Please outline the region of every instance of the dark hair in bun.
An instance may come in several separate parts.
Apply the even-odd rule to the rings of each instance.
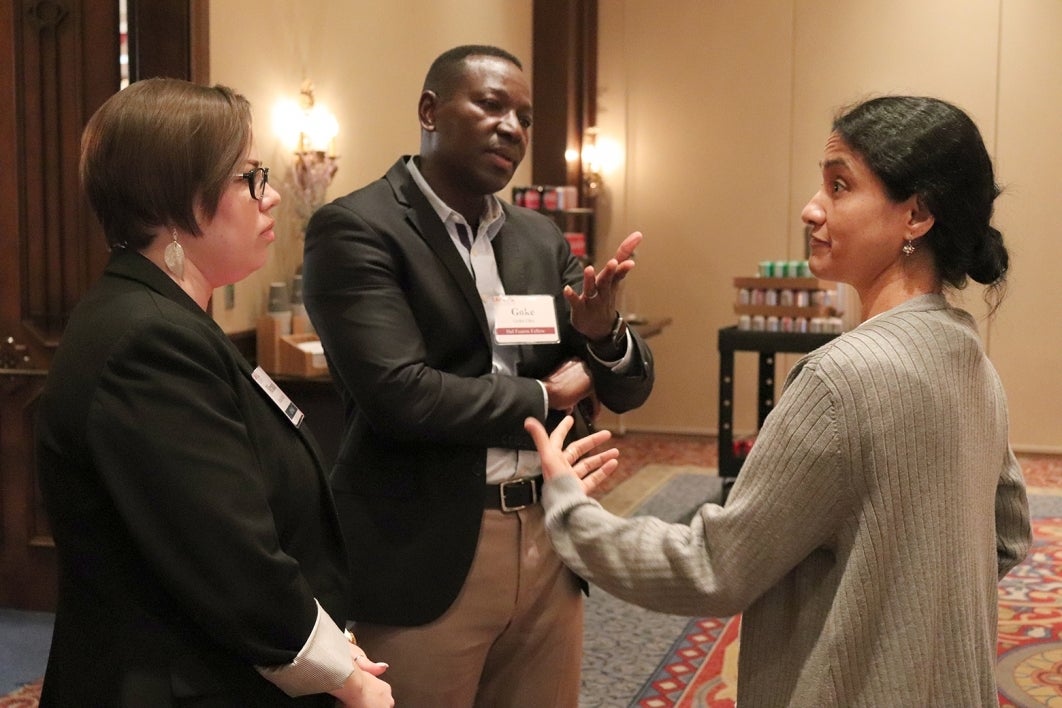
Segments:
[[[995,181],[993,167],[979,130],[967,114],[952,104],[930,97],[886,96],[868,100],[841,112],[834,122],[833,129],[849,147],[860,154],[868,166],[882,181],[891,198],[898,202],[916,194],[934,218],[934,225],[921,240],[933,253],[935,265],[942,280],[958,290],[966,286],[968,277],[990,287],[985,297],[994,311],[1003,299],[1009,258],[1001,233],[991,225],[994,201],[1001,191]]]

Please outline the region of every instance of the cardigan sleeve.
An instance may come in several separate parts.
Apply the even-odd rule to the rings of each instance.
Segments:
[[[1008,449],[1007,456],[997,487],[995,506],[995,521],[997,544],[998,568],[998,576],[1001,580],[1010,570],[1024,559],[1032,543],[1027,496],[1021,469],[1012,451]]]
[[[619,518],[582,494],[578,481],[570,478],[548,481],[544,496],[548,526],[555,548],[574,571],[619,598],[661,612],[726,616],[742,611],[816,548],[829,547],[837,526],[850,506],[845,500],[849,489],[842,476],[834,404],[827,386],[809,366],[792,378],[774,411],[769,415],[724,508],[711,502],[703,505],[688,524],[670,524],[654,517]]]

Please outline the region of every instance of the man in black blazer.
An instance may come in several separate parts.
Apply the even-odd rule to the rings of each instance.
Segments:
[[[429,69],[419,103],[421,154],[399,159],[384,177],[319,209],[305,234],[304,301],[322,342],[346,408],[347,428],[331,481],[350,553],[354,588],[349,609],[360,645],[375,658],[391,663],[388,677],[398,706],[573,706],[577,704],[582,636],[581,583],[562,565],[549,544],[537,495],[542,483],[537,455],[522,423],[527,416],[546,421],[599,402],[619,413],[642,404],[652,390],[653,374],[651,351],[615,312],[615,287],[634,265],[630,257],[642,236],[633,233],[600,271],[578,264],[557,226],[542,214],[504,204],[493,195],[507,185],[526,151],[532,110],[529,87],[516,57],[496,47],[464,46],[443,53]]]

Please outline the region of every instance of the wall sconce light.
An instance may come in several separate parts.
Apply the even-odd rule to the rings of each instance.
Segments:
[[[306,79],[301,86],[299,102],[281,101],[274,108],[274,129],[286,146],[293,151],[294,158],[287,185],[294,198],[296,213],[300,220],[300,233],[304,233],[310,217],[315,210],[324,203],[326,191],[338,168],[338,157],[335,152],[335,138],[338,133],[338,123],[334,115],[323,106],[315,102],[312,83]]]
[[[582,145],[578,156],[581,160],[581,166],[583,194],[588,198],[593,198],[598,195],[603,185],[604,177],[615,170],[622,161],[622,156],[619,146],[613,141],[600,135],[596,127],[592,126],[585,129],[582,140]],[[577,156],[566,153],[566,158],[571,159]]]
[[[581,151],[582,169],[582,176],[584,193],[589,199],[597,196],[600,190],[602,182],[602,168],[597,143],[598,131],[596,127],[587,127],[584,133]]]

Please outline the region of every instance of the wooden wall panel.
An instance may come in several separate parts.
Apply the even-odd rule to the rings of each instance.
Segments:
[[[118,88],[118,3],[39,0],[24,3],[21,25],[19,54],[22,59],[17,84],[16,110],[22,131],[19,138],[19,210],[22,216],[20,232],[23,311],[20,317],[37,355],[56,346],[65,319],[90,282],[97,277],[107,256],[102,234],[79,192],[77,171],[81,130],[91,113]]]
[[[598,19],[597,0],[535,0],[533,8],[533,82],[534,126],[531,144],[532,176],[534,183],[549,185],[581,185],[581,163],[565,161],[565,150],[580,151],[584,130],[596,124],[597,23]]]
[[[40,610],[53,608],[56,592],[56,564],[49,524],[36,480],[33,441],[33,420],[49,361],[72,309],[103,270],[108,254],[102,232],[78,186],[80,134],[91,114],[120,87],[118,0],[14,0],[0,3],[0,106],[0,195],[0,343],[0,605]],[[187,78],[208,68],[205,0],[149,0],[150,13],[141,13],[140,64],[159,74]],[[154,41],[163,35],[178,38],[170,42]],[[144,0],[130,0],[131,8]]]

